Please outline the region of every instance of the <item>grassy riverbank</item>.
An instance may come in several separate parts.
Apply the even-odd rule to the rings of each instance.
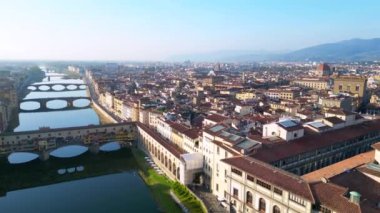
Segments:
[[[207,212],[204,206],[202,206],[201,202],[190,192],[188,188],[178,182],[175,182],[172,186],[174,194],[178,197],[182,204],[191,212]]]
[[[159,175],[150,167],[149,167],[144,158],[145,154],[140,150],[136,149],[132,149],[133,154],[137,163],[138,163],[140,169],[139,173],[152,192],[154,198],[163,212],[168,212],[173,213],[177,212],[180,213],[181,209],[175,202],[170,195],[170,191],[173,183],[167,178],[165,176]]]
[[[202,206],[199,200],[192,195],[185,186],[182,185],[177,182],[174,182],[162,175],[157,174],[157,172],[149,166],[144,158],[146,155],[140,150],[136,149],[132,149],[132,152],[139,166],[140,170],[139,172],[145,182],[150,188],[154,197],[162,211],[167,212],[182,212],[181,208],[177,205],[170,195],[171,189],[179,199],[184,206],[191,212],[206,212]]]

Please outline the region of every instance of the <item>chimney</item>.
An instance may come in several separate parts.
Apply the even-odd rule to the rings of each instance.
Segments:
[[[352,191],[348,194],[350,194],[350,202],[354,203],[358,205],[360,204],[360,199],[361,195],[357,192],[356,191]]]

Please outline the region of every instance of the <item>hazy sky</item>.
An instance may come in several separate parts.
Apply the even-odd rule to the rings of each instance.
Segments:
[[[222,50],[255,50],[278,51],[299,49],[310,45],[356,38],[369,38],[380,37],[380,1],[376,0],[232,0],[190,0],[186,1],[176,0],[138,0],[134,1],[116,0],[0,0],[0,59],[31,59],[94,60],[163,60],[173,55],[210,52]]]

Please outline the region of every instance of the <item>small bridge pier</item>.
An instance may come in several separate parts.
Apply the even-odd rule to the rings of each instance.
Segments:
[[[42,161],[47,161],[49,159],[50,155],[50,153],[48,151],[44,150],[40,151],[39,152],[39,159]]]
[[[100,147],[99,143],[91,143],[91,146],[90,144],[89,149],[90,153],[94,154],[98,154],[99,153],[99,149]]]

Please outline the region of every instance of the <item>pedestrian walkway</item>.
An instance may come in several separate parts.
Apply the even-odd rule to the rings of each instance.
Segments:
[[[206,189],[202,187],[194,186],[190,186],[189,189],[191,189],[204,203],[208,209],[208,212],[211,213],[225,213],[230,212],[225,208],[223,207],[217,199],[218,198]]]

